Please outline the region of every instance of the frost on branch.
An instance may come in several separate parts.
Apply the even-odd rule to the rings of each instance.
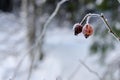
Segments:
[[[87,38],[93,34],[93,29],[91,25],[90,23],[89,25],[89,21],[91,17],[97,17],[101,19],[104,23],[105,24],[107,29],[108,29],[108,33],[109,31],[116,39],[120,41],[120,37],[111,29],[110,25],[109,25],[107,20],[103,14],[94,14],[88,13],[90,14],[86,14],[86,15],[79,24],[79,26],[80,24],[81,26],[86,19],[86,23],[83,28],[78,27],[78,23],[76,23],[73,27],[75,36],[76,35],[80,33],[81,33],[81,28],[84,35],[86,39]]]

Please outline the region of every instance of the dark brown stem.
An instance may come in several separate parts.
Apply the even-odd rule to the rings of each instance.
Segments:
[[[118,35],[114,32],[113,31],[107,21],[107,20],[103,14],[101,14],[101,17],[103,21],[106,25],[107,29],[108,27],[109,32],[113,34],[114,37],[120,41],[120,39]]]

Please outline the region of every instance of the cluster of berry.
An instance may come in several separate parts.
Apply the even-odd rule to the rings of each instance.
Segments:
[[[88,23],[87,22],[84,26],[79,23],[75,23],[77,24],[74,24],[73,28],[74,32],[74,35],[77,35],[82,32],[84,34],[85,38],[87,38],[93,34],[93,30],[92,26]]]

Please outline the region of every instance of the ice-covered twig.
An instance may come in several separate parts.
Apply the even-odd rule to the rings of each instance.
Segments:
[[[67,80],[72,80],[73,78],[77,73],[82,66],[84,66],[90,73],[94,75],[100,80],[102,80],[102,76],[101,78],[100,76],[97,72],[93,70],[87,65],[86,65],[84,61],[80,60],[79,61],[80,63],[77,67],[68,78]]]
[[[89,17],[90,20],[90,17],[96,16],[97,17],[101,16],[98,14],[93,14],[89,13],[85,15],[85,16],[80,23],[80,24],[84,24],[82,23]],[[88,23],[88,20],[87,21]]]
[[[111,34],[118,40],[120,41],[120,37],[114,32],[108,23],[107,19],[105,17],[102,13],[100,14],[94,14],[88,13],[90,14],[86,14],[86,15],[82,20],[80,23],[80,24],[84,24],[83,23],[87,18],[88,20],[87,19],[87,23],[89,19],[91,17],[97,17],[101,18],[104,23],[105,23],[106,27]]]
[[[42,30],[41,34],[36,41],[34,45],[30,48],[28,49],[30,50],[27,50],[17,65],[14,72],[13,71],[13,76],[8,80],[14,80],[14,79],[16,76],[21,64],[22,64],[22,63],[24,59],[29,53],[31,50],[37,46],[38,46],[39,43],[44,35],[45,35],[46,31],[47,28],[49,23],[50,23],[57,13],[61,6],[61,5],[67,1],[69,0],[62,0],[59,2],[58,3],[54,11],[45,23],[43,27],[43,32]],[[33,60],[33,62],[34,62],[34,61]]]
[[[69,0],[61,0],[57,5],[56,9],[54,11],[51,15],[46,22],[43,27],[43,30],[38,40],[39,40],[45,35],[46,31],[47,28],[50,22],[55,16],[60,8],[60,6],[65,2]]]
[[[28,74],[27,80],[30,80],[32,73],[32,72],[34,65],[35,55],[33,55],[31,59],[32,59],[31,62]]]
[[[72,80],[74,77],[78,72],[81,67],[81,65],[79,63],[78,65],[75,69],[70,75],[67,80]]]
[[[100,80],[102,80],[102,79],[99,74],[95,71],[93,70],[81,60],[78,61],[89,71],[89,72],[93,74]]]
[[[117,39],[120,41],[120,37],[114,32],[113,31],[107,21],[107,20],[103,14],[101,14],[101,17],[103,21],[106,25],[106,26],[111,34]]]

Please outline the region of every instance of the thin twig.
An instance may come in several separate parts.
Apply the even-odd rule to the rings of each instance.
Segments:
[[[69,75],[67,80],[72,80],[79,71],[81,69],[81,65],[80,62],[70,75],[70,77]],[[87,61],[87,57],[88,57],[87,55],[84,59],[84,63],[85,62]]]
[[[101,15],[97,14],[93,14],[89,13],[85,15],[85,16],[80,23],[80,24],[84,24],[82,23],[89,17],[93,17],[94,16],[99,17]]]
[[[87,17],[98,17],[102,19],[102,20],[105,24],[110,33],[118,40],[120,41],[120,37],[113,31],[107,21],[107,20],[103,14],[99,15],[101,14],[94,14],[88,13],[90,14],[86,14],[86,15],[82,20],[80,23],[80,24],[84,24],[82,23],[87,19],[89,18]],[[87,21],[88,23],[88,20]]]
[[[27,80],[30,80],[32,73],[34,64],[35,56],[33,53],[32,58],[29,70]]]
[[[88,66],[81,60],[80,61],[80,62],[89,72],[93,74],[100,80],[102,80],[102,79],[99,74],[95,71],[93,70]]]
[[[72,80],[77,73],[81,67],[81,65],[79,63],[78,65],[74,71],[72,72],[68,78],[68,80]]]
[[[41,40],[44,35],[45,35],[46,31],[47,28],[50,22],[51,20],[52,22],[52,20],[56,15],[62,4],[66,2],[67,1],[69,0],[61,0],[57,5],[57,6],[54,11],[51,15],[46,22],[43,27],[43,29],[40,36],[39,37],[36,41],[34,45],[33,46],[28,49],[30,50],[27,50],[17,65],[14,72],[13,71],[13,76],[8,80],[14,80],[14,79],[16,76],[21,64],[22,64],[22,63],[24,59],[31,50],[38,45],[38,44]],[[33,62],[34,62],[34,61],[33,60]]]
[[[119,36],[115,33],[113,31],[107,21],[107,20],[103,14],[101,14],[101,17],[103,21],[106,25],[106,26],[111,34],[113,34],[114,37],[120,41],[120,40]]]
[[[55,16],[63,3],[64,3],[69,0],[61,0],[57,5],[56,9],[54,11],[51,15],[46,22],[43,27],[43,30],[40,37],[39,36],[39,40],[45,35],[46,31],[47,28],[50,22],[51,20],[52,22],[52,20]]]
[[[25,54],[20,60],[15,69],[12,77],[8,79],[10,80],[14,80],[14,79],[17,75],[18,70],[20,67],[22,63],[26,56]]]
[[[80,23],[82,25],[85,20],[86,20],[89,15],[88,13],[82,20]]]
[[[91,16],[88,16],[87,19],[86,24],[88,24]]]

